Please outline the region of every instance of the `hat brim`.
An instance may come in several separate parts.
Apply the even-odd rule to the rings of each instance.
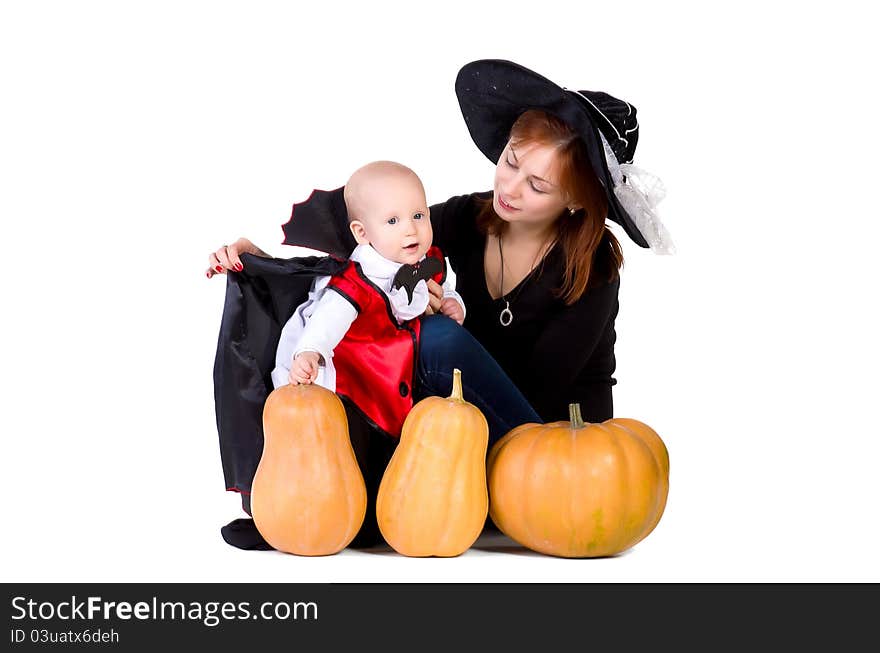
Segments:
[[[462,67],[456,78],[455,89],[462,113],[471,136],[480,151],[493,163],[497,162],[508,141],[512,126],[522,113],[530,109],[539,109],[551,114],[563,121],[578,134],[585,144],[589,160],[600,182],[605,189],[608,202],[608,218],[620,225],[631,239],[640,246],[647,248],[648,243],[616,198],[613,181],[607,163],[598,127],[586,107],[586,103],[574,92],[566,90],[550,80],[514,62],[495,59],[472,61]]]

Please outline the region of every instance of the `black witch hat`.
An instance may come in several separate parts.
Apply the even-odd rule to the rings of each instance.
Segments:
[[[508,141],[511,128],[520,115],[530,109],[542,110],[564,121],[585,143],[590,162],[606,192],[608,203],[608,218],[621,225],[628,236],[641,247],[651,247],[668,237],[653,210],[653,204],[662,198],[662,193],[649,193],[648,198],[637,186],[625,184],[620,166],[632,163],[639,135],[636,106],[601,91],[569,90],[514,62],[496,59],[485,59],[471,62],[462,67],[456,78],[455,88],[463,116],[473,140],[482,153],[496,164]],[[658,180],[650,175],[645,175],[655,183],[655,192]]]

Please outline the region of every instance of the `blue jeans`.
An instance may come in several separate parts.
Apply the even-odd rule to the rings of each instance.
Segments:
[[[450,396],[452,390],[453,370],[457,367],[461,372],[464,399],[479,408],[487,419],[489,430],[489,447],[514,427],[527,423],[544,423],[523,395],[486,349],[464,328],[447,316],[440,314],[422,317],[419,353],[413,399],[418,401],[428,396]]]

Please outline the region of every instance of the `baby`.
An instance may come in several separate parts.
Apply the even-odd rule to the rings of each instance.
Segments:
[[[418,176],[408,167],[389,161],[375,161],[356,170],[345,185],[344,194],[350,229],[358,244],[341,274],[315,278],[308,300],[299,306],[282,331],[276,354],[276,366],[271,375],[274,386],[316,383],[349,398],[376,424],[392,435],[399,435],[403,419],[412,405],[412,384],[414,373],[414,353],[420,330],[419,317],[425,312],[429,301],[427,278],[435,279],[443,287],[442,313],[462,324],[465,314],[463,299],[454,291],[454,278],[441,251],[432,245],[433,235],[424,188]]]

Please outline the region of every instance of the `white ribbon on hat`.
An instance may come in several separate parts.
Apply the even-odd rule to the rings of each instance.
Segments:
[[[614,183],[614,193],[619,203],[629,216],[647,242],[651,250],[658,254],[674,254],[676,249],[670,235],[660,219],[656,207],[666,194],[666,189],[661,179],[655,175],[630,163],[619,164],[615,155],[604,135],[598,131],[604,147],[607,164]]]

